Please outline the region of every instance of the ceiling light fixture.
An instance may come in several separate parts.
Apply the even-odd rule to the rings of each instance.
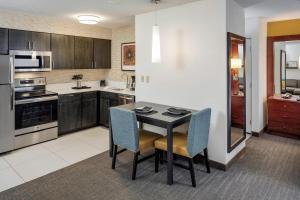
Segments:
[[[157,7],[159,2],[160,4],[160,0],[151,0],[152,3],[155,3],[155,24],[152,29],[152,63],[160,63],[161,61],[161,56],[160,39],[160,34],[159,27],[157,23]]]
[[[94,24],[98,24],[100,20],[104,20],[100,17],[95,15],[81,15],[77,16],[77,18],[78,19],[80,23],[85,24],[90,24],[88,25]]]

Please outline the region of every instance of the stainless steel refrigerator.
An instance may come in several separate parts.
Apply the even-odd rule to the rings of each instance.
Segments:
[[[15,113],[14,104],[14,69],[13,58],[8,55],[0,55],[0,153],[10,151],[14,149],[14,129],[15,129],[14,125],[15,121],[14,117]]]

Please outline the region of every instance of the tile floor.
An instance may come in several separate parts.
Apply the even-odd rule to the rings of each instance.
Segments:
[[[10,188],[45,175],[83,160],[101,153],[108,150],[109,146],[109,142],[108,129],[98,127],[66,135],[54,140],[28,147],[8,153],[0,155],[0,192]]]

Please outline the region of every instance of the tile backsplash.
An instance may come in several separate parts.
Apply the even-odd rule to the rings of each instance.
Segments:
[[[108,70],[102,69],[81,69],[79,70],[53,70],[50,72],[44,72],[24,73],[17,73],[15,74],[15,78],[25,78],[42,77],[46,77],[46,79],[48,84],[59,83],[66,83],[73,82],[72,78],[74,74],[83,74],[83,80],[86,81],[94,81],[99,80],[106,79],[108,72]]]

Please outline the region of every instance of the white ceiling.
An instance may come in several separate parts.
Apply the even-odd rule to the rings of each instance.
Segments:
[[[26,12],[32,14],[36,15],[51,16],[60,18],[76,20],[76,16],[80,14],[95,14],[104,17],[104,20],[98,25],[110,28],[117,27],[133,23],[134,19],[134,15],[152,11],[154,10],[154,4],[152,4],[150,0],[0,0],[0,9],[5,9],[9,10]],[[195,1],[198,0],[163,0],[159,5],[159,9],[167,8],[170,7]]]
[[[234,0],[240,5],[245,8],[246,12],[246,16],[247,18],[258,17],[266,17],[270,21],[283,20],[300,18],[300,0]]]

